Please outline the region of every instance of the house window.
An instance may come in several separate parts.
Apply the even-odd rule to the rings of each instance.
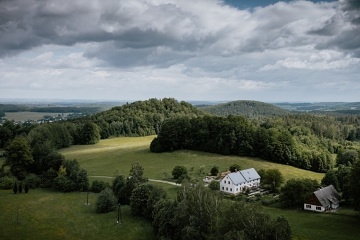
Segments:
[[[317,205],[316,210],[321,210],[321,207],[318,207]]]
[[[226,184],[226,180],[224,180],[225,185]]]
[[[230,188],[230,191],[232,191],[232,188]]]
[[[222,187],[222,190],[224,190],[224,187]]]
[[[236,188],[236,193],[238,190],[238,188]]]
[[[226,188],[226,191],[228,191],[228,188]]]
[[[311,206],[312,205],[307,204],[306,207],[307,208],[309,208],[310,210]]]
[[[228,181],[228,184],[230,184],[230,181]]]

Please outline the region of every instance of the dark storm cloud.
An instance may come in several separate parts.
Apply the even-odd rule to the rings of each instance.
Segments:
[[[321,34],[319,35],[328,33],[331,38],[317,45],[317,48],[322,49],[332,48],[344,51],[356,57],[360,58],[360,0],[344,0],[340,1],[340,5],[339,12],[326,24],[322,28],[310,33]]]

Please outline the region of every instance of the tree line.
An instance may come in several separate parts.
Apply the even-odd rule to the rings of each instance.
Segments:
[[[181,117],[174,119],[170,119],[164,122],[158,135],[152,142],[150,146],[150,151],[157,152],[172,151],[182,149],[188,149],[230,155],[249,156],[261,158],[273,162],[290,165],[309,170],[320,172],[325,172],[333,167],[333,163],[331,155],[333,148],[332,142],[326,139],[321,139],[317,137],[310,131],[303,134],[298,134],[302,131],[297,126],[287,127],[281,124],[270,124],[266,122],[259,124],[254,123],[247,119],[241,116],[231,116],[225,117],[208,116],[193,118],[185,117]]]

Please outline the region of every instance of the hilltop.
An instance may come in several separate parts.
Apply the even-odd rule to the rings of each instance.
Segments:
[[[209,106],[199,107],[199,109],[211,114],[219,116],[240,115],[251,118],[261,116],[279,116],[288,115],[289,111],[286,110],[274,105],[267,103],[256,101],[242,100],[234,101],[226,103]]]

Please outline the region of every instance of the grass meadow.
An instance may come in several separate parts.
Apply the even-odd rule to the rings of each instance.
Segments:
[[[94,206],[97,194],[89,194],[90,206],[86,206],[86,193],[60,193],[45,189],[32,190],[27,194],[13,194],[11,190],[0,190],[0,239],[130,239],[156,239],[150,223],[138,218],[132,217],[128,206],[122,206],[123,225],[116,225],[117,211],[105,214],[96,214]],[[74,146],[60,151],[68,159],[77,159],[81,166],[87,170],[91,180],[99,179],[111,182],[111,178],[117,174],[128,175],[132,163],[139,162],[144,168],[144,175],[150,179],[167,180],[171,177],[171,172],[175,165],[183,165],[192,170],[193,175],[198,172],[208,172],[215,164],[221,170],[226,170],[231,164],[236,163],[243,168],[251,168],[260,169],[277,168],[282,172],[286,180],[293,178],[311,178],[320,181],[324,175],[287,166],[268,162],[258,159],[234,156],[228,156],[184,150],[158,154],[149,152],[149,145],[154,136],[134,138],[114,138],[102,140],[97,144],[84,146]],[[358,239],[360,235],[360,217],[355,215],[354,211],[347,209],[340,209],[336,214],[323,214],[292,210],[285,210],[275,206],[262,208],[274,218],[283,214],[288,220],[293,230],[293,239],[328,239]],[[175,198],[178,187],[162,183],[152,183],[164,188],[170,198]]]

